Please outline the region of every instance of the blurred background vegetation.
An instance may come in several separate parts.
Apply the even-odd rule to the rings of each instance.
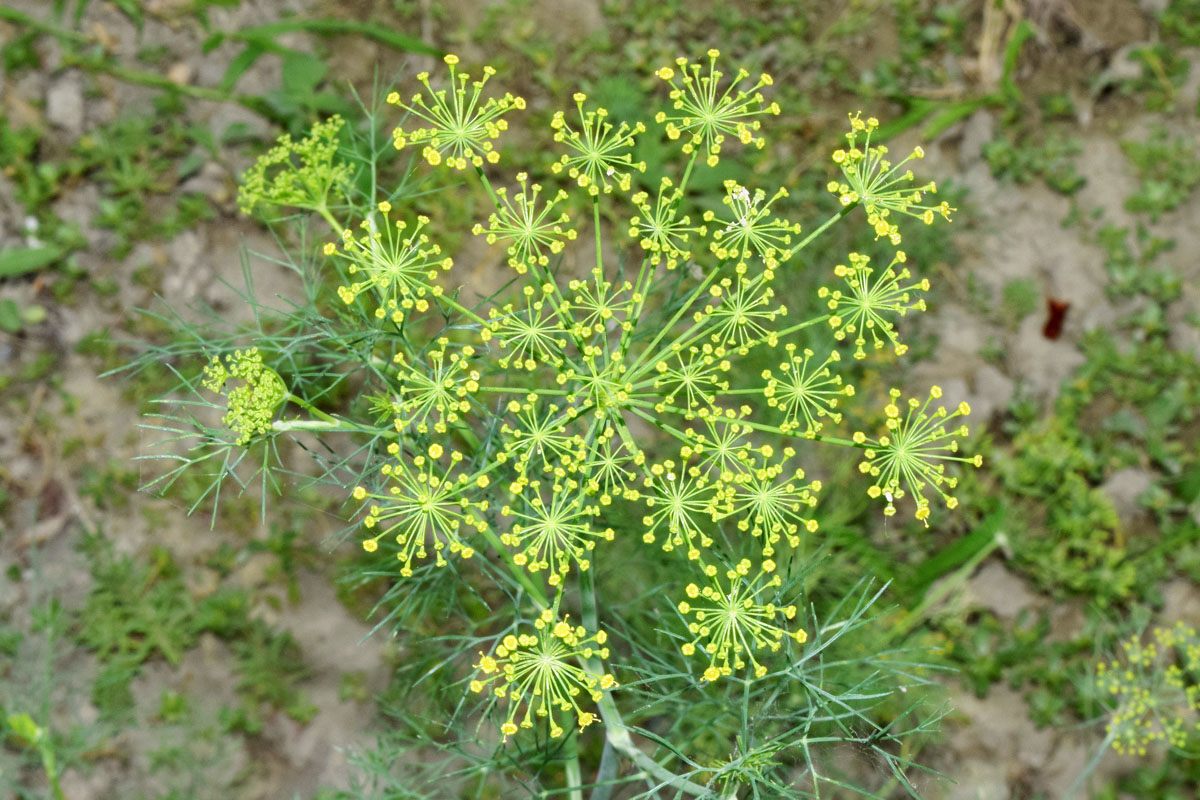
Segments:
[[[618,119],[639,116],[663,90],[652,69],[717,46],[733,61],[771,72],[782,108],[763,151],[725,160],[704,178],[789,188],[788,218],[824,219],[837,203],[824,189],[848,111],[879,116],[897,151],[921,142],[930,155],[922,166],[959,210],[954,226],[936,225],[905,237],[910,264],[934,282],[930,313],[910,328],[911,357],[873,359],[855,383],[868,393],[940,382],[952,400],[970,399],[983,470],[964,475],[960,511],[922,525],[883,517],[856,484],[852,464],[814,464],[828,478],[809,589],[815,599],[839,597],[866,576],[888,584],[877,619],[855,645],[867,651],[920,646],[945,668],[929,698],[954,710],[906,754],[958,780],[928,779],[917,788],[927,797],[1197,797],[1200,765],[1184,748],[1136,758],[1100,754],[1105,709],[1094,686],[1095,669],[1121,639],[1154,623],[1200,623],[1200,261],[1200,149],[1200,0],[834,0],[722,4],[680,0],[285,0],[11,0],[0,7],[0,647],[0,792],[12,797],[408,797],[390,739],[423,671],[408,642],[438,627],[389,607],[392,584],[351,546],[337,546],[348,514],[341,496],[296,484],[265,503],[255,486],[214,506],[203,475],[182,478],[157,497],[137,491],[157,475],[132,459],[147,445],[135,424],[176,376],[202,366],[168,358],[135,373],[97,378],[126,364],[142,342],[181,350],[206,317],[254,328],[242,297],[249,277],[261,297],[294,296],[296,285],[269,233],[235,210],[237,176],[282,131],[298,133],[333,112],[353,120],[389,86],[404,90],[445,51],[497,67],[499,82],[530,105],[503,145],[503,170],[541,173],[550,159],[550,116],[581,89]],[[498,285],[496,254],[465,235],[484,207],[472,191],[423,194],[422,211],[441,220],[462,281],[483,295]],[[883,256],[864,226],[841,226],[807,251],[783,302],[800,310],[816,305],[815,289],[850,249]],[[646,135],[635,154],[652,186],[666,143]],[[425,683],[416,691],[441,703],[447,688]],[[755,376],[771,358],[764,352],[740,367]],[[601,577],[652,584],[652,574]],[[420,609],[437,614],[436,593]]]

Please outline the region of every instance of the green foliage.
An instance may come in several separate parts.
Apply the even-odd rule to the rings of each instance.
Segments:
[[[87,543],[94,584],[84,607],[79,611],[74,627],[79,642],[96,653],[102,664],[93,689],[93,699],[106,717],[126,719],[133,710],[131,685],[145,661],[161,657],[177,667],[186,651],[193,647],[201,633],[210,632],[231,643],[239,677],[238,689],[244,700],[241,728],[256,728],[260,704],[268,704],[305,723],[317,712],[297,686],[309,675],[297,645],[288,632],[276,632],[260,620],[249,618],[250,602],[245,592],[222,588],[198,602],[193,599],[176,564],[165,550],[156,549],[148,563],[132,557],[113,555],[110,543],[96,536]],[[185,713],[187,700],[164,697],[162,708],[169,717]]]
[[[1166,348],[1161,339],[1151,339],[1135,347],[1122,347],[1114,338],[1098,336],[1089,340],[1088,361],[1060,398],[1056,417],[1018,433],[1013,442],[1015,456],[997,463],[1006,489],[1019,497],[1039,500],[1018,550],[1021,562],[1040,585],[1088,595],[1103,605],[1139,595],[1162,575],[1164,542],[1147,535],[1129,536],[1123,529],[1108,498],[1097,488],[1107,475],[1137,461],[1139,451],[1145,452],[1164,473],[1176,476],[1194,465],[1194,434],[1186,432],[1194,415],[1196,362],[1188,356]],[[1161,502],[1162,508],[1180,507],[1168,491]],[[1165,525],[1162,534],[1174,540],[1175,522]],[[1163,519],[1180,519],[1177,512]]]
[[[1120,545],[1119,522],[1110,500],[1088,480],[1099,473],[1099,465],[1094,456],[1084,449],[1077,433],[1061,423],[1051,423],[1018,435],[1013,446],[1021,456],[998,466],[1004,476],[1005,488],[1017,496],[1039,499],[1038,507],[1045,508],[1044,532],[1020,539],[1020,558],[1025,569],[1041,585],[1050,589],[1092,595],[1101,606],[1129,596],[1136,586],[1136,570]]]
[[[80,483],[80,492],[87,497],[99,508],[103,509],[126,506],[128,502],[128,494],[138,488],[138,475],[136,471],[129,469],[126,463],[117,459],[110,459],[104,466],[86,464],[81,468]]]
[[[1186,80],[1190,65],[1188,60],[1179,55],[1176,47],[1161,41],[1133,49],[1130,54],[1132,61],[1142,64],[1142,75],[1135,79],[1123,81],[1124,92],[1142,95],[1147,110],[1168,113],[1174,111],[1177,95]]]
[[[863,76],[863,89],[884,96],[905,96],[909,87],[926,83],[936,83],[944,80],[944,69],[934,56],[946,52],[960,52],[967,20],[962,5],[955,3],[930,3],[919,0],[898,0],[888,5],[893,16],[899,51],[898,55],[887,54],[877,60]],[[867,16],[884,13],[880,8],[864,4],[863,13]]]
[[[38,725],[28,713],[21,712],[8,714],[0,731],[22,748],[32,750],[40,756],[41,764],[54,797],[58,800],[64,800],[64,795],[59,784],[59,769],[51,732]]]
[[[1076,171],[1074,157],[1081,151],[1078,143],[1070,139],[1049,136],[1040,144],[1006,135],[983,144],[982,152],[994,176],[1011,180],[1017,183],[1025,183],[1036,177],[1042,178],[1049,187],[1063,194],[1072,195],[1084,186],[1086,179]]]
[[[160,699],[159,707],[156,715],[159,720],[166,723],[178,723],[186,721],[191,712],[190,701],[187,695],[170,689],[164,689]]]
[[[1144,295],[1164,306],[1179,297],[1181,282],[1173,271],[1157,264],[1158,257],[1174,247],[1174,243],[1151,234],[1145,227],[1139,225],[1135,232],[1106,223],[1097,230],[1094,240],[1107,251],[1104,266],[1110,280],[1105,290],[1114,299]]]
[[[5,298],[0,300],[0,329],[11,334],[16,334],[26,327],[36,325],[44,321],[46,317],[46,311],[43,306],[36,304],[22,305],[11,299]]]
[[[163,202],[163,197],[171,194],[177,185],[199,170],[212,154],[213,144],[207,129],[184,126],[174,115],[127,116],[85,134],[76,145],[67,166],[73,174],[88,177],[99,184],[103,193],[95,224],[115,231],[117,240],[113,255],[125,255],[137,239],[173,235],[210,216],[212,212],[206,199],[182,195],[172,204]]]
[[[1031,278],[1015,278],[1005,283],[1002,289],[1002,306],[1005,322],[1010,328],[1015,327],[1025,318],[1036,311],[1042,296],[1042,292],[1037,282]]]
[[[1200,3],[1195,0],[1171,0],[1170,4],[1161,14],[1160,18],[1161,32],[1164,38],[1172,39],[1184,46],[1200,46]]]
[[[1124,794],[1136,797],[1152,797],[1164,800],[1190,800],[1200,789],[1200,760],[1192,754],[1182,754],[1169,750],[1161,761],[1151,761],[1140,765],[1135,769],[1118,777],[1114,784],[1100,788],[1095,796],[1100,800],[1115,800]]]
[[[1157,220],[1162,213],[1174,209],[1187,200],[1196,184],[1200,182],[1200,156],[1195,141],[1182,137],[1171,138],[1164,128],[1158,128],[1144,142],[1130,141],[1122,142],[1122,148],[1138,172],[1140,183],[1138,190],[1125,201],[1127,210],[1149,214],[1152,220]]]
[[[283,711],[298,722],[309,722],[319,709],[309,701],[297,685],[310,675],[310,671],[303,661],[299,647],[289,633],[273,631],[259,620],[253,620],[234,642],[233,647],[240,677],[238,688],[250,704],[246,714],[253,714],[257,704],[268,704]]]
[[[21,258],[21,271],[61,263],[69,252],[86,245],[78,231],[54,218],[50,207],[74,181],[89,179],[99,186],[102,196],[92,224],[114,232],[111,255],[122,256],[140,239],[171,236],[212,215],[206,197],[183,194],[166,203],[179,184],[198,171],[212,155],[214,146],[207,128],[185,125],[173,114],[123,116],[84,134],[64,155],[60,150],[50,151],[40,132],[32,128],[13,129],[8,121],[0,116],[0,166],[14,183],[16,197],[37,221],[37,236],[45,245],[6,256],[12,271],[14,259]]]
[[[1045,637],[1049,630],[1049,622],[1045,618],[1031,619],[1028,614],[1022,614],[1011,627],[1003,624],[991,613],[976,613],[961,623],[951,620],[942,623],[947,639],[947,657],[950,663],[958,667],[960,680],[979,697],[985,696],[992,685],[1006,679],[1012,682],[1019,682],[1020,667],[1034,667],[1025,672],[1041,671],[1047,647]]]
[[[93,541],[92,568],[93,588],[78,620],[78,639],[103,660],[128,658],[135,665],[157,655],[176,665],[199,631],[192,626],[193,605],[178,569],[166,550],[157,550],[149,564],[142,564],[127,556],[114,556],[107,542],[98,538]]]

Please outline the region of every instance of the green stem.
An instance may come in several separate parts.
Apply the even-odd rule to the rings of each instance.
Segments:
[[[685,193],[695,164],[699,154],[699,150],[694,149],[685,169],[685,171],[680,183],[680,200],[682,200],[683,193]]]
[[[833,215],[792,248],[781,261],[785,261],[789,258],[802,250],[828,228],[851,212],[858,204],[858,202],[845,206]]]
[[[669,770],[641,751],[634,743],[610,692],[603,692],[597,704],[605,727],[605,735],[609,745],[628,759],[645,774],[683,792],[699,797],[711,795],[708,788],[695,783]],[[580,573],[581,614],[584,626],[591,631],[598,629],[598,619],[594,580],[591,569]],[[584,663],[584,667],[598,681],[603,673],[603,667],[595,658]]]
[[[870,442],[859,443],[849,439],[818,434],[804,436],[791,432],[784,431],[778,427],[741,418],[727,418],[722,415],[712,415],[709,419],[729,425],[739,425],[785,437],[803,438],[824,443],[853,447],[859,449],[867,449],[871,447]],[[648,401],[631,399],[628,406],[631,411],[657,427],[684,441],[688,441],[683,433],[667,425],[643,409],[648,409],[660,413],[655,404]],[[665,405],[661,410],[677,414],[685,414],[685,410]]]
[[[650,414],[643,408],[649,408],[653,410],[653,404],[643,401],[631,401],[629,405],[629,410],[647,422],[673,437],[684,444],[690,444],[691,441],[684,432],[667,424],[657,417]]]
[[[287,433],[301,431],[317,433],[328,432],[367,432],[367,430],[349,423],[336,424],[318,420],[298,420],[278,420],[273,422],[271,428],[274,433]]]
[[[487,192],[492,202],[498,213],[502,213],[503,209],[495,192],[481,166],[475,166],[475,170],[479,178],[481,183]]]
[[[599,201],[597,196],[593,196],[592,200],[593,210],[593,221],[594,229],[596,270],[598,275],[602,275],[603,271],[602,252],[602,240],[600,222],[600,216]]]
[[[301,397],[288,393],[285,397],[285,402],[293,402],[318,419],[314,420],[277,420],[272,423],[272,430],[280,433],[296,431],[321,432],[350,432],[365,433],[375,436],[396,436],[395,432],[390,430],[366,427],[331,415],[319,409]]]
[[[692,345],[704,337],[703,326],[707,320],[702,320],[690,327],[668,346],[663,348],[652,359],[646,356],[652,351],[648,348],[628,371],[628,379],[636,389],[653,385],[658,380],[656,376],[645,377],[649,372],[651,365],[668,356],[678,347],[682,349]],[[824,314],[778,331],[774,335],[777,340],[796,332],[829,319],[831,315]],[[723,394],[750,393],[758,392],[762,389],[748,389],[744,390],[723,390]],[[769,339],[761,339],[747,345],[748,349],[767,343]],[[678,314],[669,325],[673,325],[679,319]],[[658,342],[657,338],[652,346]]]
[[[1116,732],[1110,730],[1094,755],[1081,771],[1063,796],[1064,800],[1072,800],[1087,781],[1111,746],[1116,737]]]
[[[435,301],[443,303],[467,317],[478,324],[483,325],[488,324],[485,320],[473,311],[467,308],[453,298],[443,294],[435,297]]]
[[[483,534],[495,550],[504,560],[510,571],[519,582],[542,609],[550,608],[551,604],[541,586],[533,582],[528,572],[515,563],[511,554],[508,549],[500,540],[496,533],[490,528],[485,528]]]
[[[301,397],[289,393],[284,399],[298,405],[324,423],[326,427],[322,427],[314,421],[295,420],[291,421],[277,422],[276,425],[282,425],[295,430],[322,430],[351,431],[361,432],[376,435],[389,435],[390,431],[362,426],[326,413]]]
[[[7,7],[0,6],[0,19],[6,19],[31,28],[40,33],[45,33],[64,40],[85,44],[93,41],[90,37],[72,30],[60,27]]]
[[[332,425],[336,428],[341,428],[346,425],[351,424],[338,419],[314,406],[303,398],[289,392],[285,398],[285,402],[292,402],[301,407],[321,420]]]
[[[345,229],[340,224],[325,205],[323,204],[314,209],[330,226],[340,238],[343,234]]]
[[[566,787],[570,790],[568,794],[569,800],[583,800],[582,781],[582,772],[578,749],[578,734],[570,733],[564,745],[566,759],[565,768],[565,777]],[[563,726],[566,730],[574,724],[568,713],[564,713]]]
[[[656,363],[658,359],[650,357],[658,344],[682,316],[698,296],[700,291],[716,276],[720,268],[712,271],[679,310],[671,321],[665,326],[629,370],[630,379],[636,381],[648,364]],[[854,203],[840,209],[791,249],[781,261],[786,260],[803,249],[831,226],[851,212],[859,203]],[[701,335],[706,320],[702,320],[690,326],[661,352],[669,352],[676,346],[685,347],[693,343]],[[777,332],[776,337],[781,338],[828,319],[830,315],[825,314]],[[690,173],[691,161],[685,177]]]
[[[830,318],[831,314],[823,314],[818,316],[776,332],[776,337],[780,339],[791,334],[799,331],[816,324],[826,321]]]
[[[720,268],[718,267],[707,274],[698,286],[693,289],[670,320],[661,328],[659,332],[628,370],[629,380],[635,380],[646,367],[657,362],[656,352],[670,353],[674,344],[686,337],[697,325],[693,324],[670,345],[655,351],[659,344],[670,331],[683,317],[711,282],[715,280]]]
[[[49,737],[47,733],[44,737],[44,743],[40,748],[42,763],[55,798],[55,800],[65,800],[65,796],[60,785],[56,761],[53,750],[49,744]]]

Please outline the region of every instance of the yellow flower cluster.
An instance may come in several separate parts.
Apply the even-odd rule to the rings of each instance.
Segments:
[[[720,52],[712,48],[707,51],[708,64],[692,63],[687,58],[679,57],[674,63],[679,73],[670,67],[662,67],[656,72],[657,76],[671,85],[672,112],[660,111],[654,119],[664,125],[668,139],[675,140],[684,137],[682,149],[685,154],[698,152],[704,155],[708,167],[716,166],[726,137],[732,136],[745,145],[752,145],[760,149],[765,146],[765,139],[759,135],[762,115],[779,115],[780,109],[777,103],[766,104],[761,89],[773,83],[771,76],[763,72],[756,83],[748,85],[744,83],[751,74],[740,68],[727,86],[722,83],[723,73],[715,68]]]
[[[572,576],[587,572],[616,532],[604,522],[608,506],[641,523],[641,539],[674,553],[695,577],[677,609],[688,621],[682,652],[708,659],[702,677],[710,682],[743,670],[765,676],[767,654],[807,639],[773,561],[818,527],[814,511],[822,485],[799,468],[791,436],[861,448],[874,497],[915,496],[919,520],[929,517],[929,495],[955,488],[944,462],[978,460],[953,456],[966,429],[945,424],[968,410],[946,411],[911,399],[905,414],[892,396],[885,435],[845,440],[826,435],[855,389],[841,380],[839,351],[801,348],[787,337],[828,320],[832,340],[852,342],[856,359],[887,346],[903,354],[895,320],[923,308],[928,281],[913,277],[902,250],[883,268],[856,253],[833,271],[845,285],[819,290],[829,313],[791,324],[776,283],[802,248],[841,214],[800,241],[801,227],[780,213],[789,193],[726,181],[720,205],[695,200],[692,171],[715,165],[731,140],[762,148],[762,119],[780,111],[763,97],[770,75],[722,74],[713,49],[697,64],[683,58],[656,73],[670,85],[669,106],[655,118],[689,158],[683,172],[655,178],[655,187],[638,187],[645,164],[633,158],[646,125],[612,118],[577,92],[574,111],[556,113],[550,124],[560,150],[548,167],[566,188],[518,174],[513,185],[494,189],[484,166],[498,159],[496,143],[521,98],[487,96],[490,67],[474,82],[447,56],[450,87],[434,91],[426,74],[418,76],[425,89],[406,102],[390,96],[421,127],[394,131],[395,146],[421,145],[427,162],[462,170],[473,164],[494,206],[472,232],[505,247],[514,274],[511,295],[469,309],[437,283],[451,263],[425,233],[428,220],[392,221],[390,205],[327,252],[345,267],[341,298],[353,306],[369,294],[394,367],[373,406],[394,420],[396,440],[375,490],[359,486],[352,495],[366,505],[367,549],[395,551],[407,575],[425,557],[445,565],[447,552],[468,558],[487,541],[528,587],[555,591],[531,631],[507,633],[490,655],[481,655],[471,689],[507,700],[506,739],[544,716],[554,737],[564,733],[555,711],[573,712],[583,728],[596,717],[578,703],[616,684],[590,660],[607,658],[606,635],[572,625],[557,609]],[[847,148],[834,156],[845,177],[834,186],[844,207],[861,203],[877,236],[899,242],[894,215],[949,215],[949,207],[922,205],[936,185],[913,188],[911,170],[888,162],[886,147],[870,142],[878,123],[855,116]],[[601,204],[628,192],[635,211],[617,211],[634,243],[631,268],[612,269]],[[567,188],[586,194],[595,219],[595,266],[572,270],[580,228],[566,211]],[[783,357],[755,388],[731,387],[736,358],[756,348],[778,348]],[[646,425],[675,441],[670,447],[644,448]],[[728,560],[713,547],[719,538],[751,552]]]
[[[275,371],[264,365],[261,353],[255,348],[240,350],[226,356],[223,362],[219,356],[214,356],[204,370],[201,385],[213,392],[225,395],[227,412],[223,420],[228,427],[238,435],[236,443],[242,445],[249,443],[255,436],[269,432],[276,411],[288,397],[287,386]],[[228,388],[229,381],[238,382],[232,389]]]
[[[560,160],[551,164],[551,172],[558,174],[565,170],[571,179],[593,196],[603,192],[610,193],[614,185],[624,191],[630,191],[633,171],[644,172],[647,166],[644,161],[634,162],[630,152],[635,144],[635,137],[645,131],[645,123],[638,122],[631,125],[625,121],[617,125],[607,121],[608,111],[603,108],[585,111],[583,106],[588,97],[582,92],[573,95],[579,114],[580,124],[577,130],[570,126],[563,111],[556,111],[551,123],[554,141],[565,145],[570,152],[562,155]]]
[[[551,737],[558,738],[565,733],[554,716],[555,710],[574,713],[581,731],[597,719],[595,712],[583,710],[580,705],[581,695],[598,703],[602,692],[616,688],[618,684],[610,673],[595,675],[578,664],[593,659],[608,659],[607,633],[601,629],[589,635],[584,627],[570,625],[569,616],[558,618],[553,610],[545,609],[533,623],[534,632],[506,634],[490,656],[480,653],[479,662],[474,665],[479,675],[468,684],[472,692],[481,693],[488,689],[494,697],[508,700],[508,716],[500,729],[505,741],[522,728],[532,728],[536,717],[548,720]]]
[[[703,674],[703,679],[712,682],[748,666],[757,678],[764,677],[769,669],[755,657],[761,651],[778,651],[785,636],[801,644],[807,641],[807,634],[802,628],[788,633],[777,620],[793,620],[798,612],[795,605],[777,606],[770,601],[762,602],[759,597],[782,584],[781,577],[772,574],[776,566],[770,559],[764,561],[759,572],[751,576],[751,562],[745,559],[725,572],[723,582],[714,566],[706,570],[707,584],[702,587],[692,582],[684,589],[687,599],[678,603],[678,613],[692,618],[687,627],[693,638],[681,645],[682,654],[690,656],[702,651],[710,660]]]
[[[861,203],[867,212],[867,220],[877,238],[885,237],[894,245],[901,244],[901,234],[892,216],[893,212],[917,218],[930,225],[938,215],[949,221],[953,209],[945,201],[935,204],[925,203],[925,195],[937,193],[936,183],[932,181],[917,187],[912,186],[915,176],[911,169],[903,169],[910,160],[924,158],[924,150],[918,145],[907,157],[895,164],[887,159],[888,148],[883,145],[870,146],[871,137],[880,124],[874,116],[863,121],[857,113],[850,115],[850,130],[846,135],[848,149],[835,150],[831,157],[843,173],[844,181],[830,181],[827,190],[836,195],[843,206]]]
[[[398,150],[410,145],[423,144],[422,154],[428,163],[436,166],[444,160],[447,165],[457,170],[464,170],[469,164],[480,168],[485,163],[495,163],[500,158],[492,143],[508,127],[504,115],[514,109],[525,109],[525,100],[509,93],[499,97],[482,98],[484,87],[495,72],[494,68],[485,66],[483,79],[471,81],[468,73],[455,71],[459,58],[451,54],[444,57],[450,73],[450,89],[432,90],[427,72],[421,72],[417,77],[427,91],[415,94],[406,104],[397,92],[390,93],[386,99],[388,103],[398,106],[429,126],[408,131],[398,126],[393,133],[393,143]]]
[[[931,488],[942,497],[948,510],[956,508],[959,501],[945,490],[957,487],[958,478],[945,473],[947,462],[962,462],[978,467],[982,466],[982,456],[965,457],[958,455],[958,439],[970,435],[966,424],[947,427],[951,420],[969,415],[970,407],[964,400],[952,412],[940,405],[930,408],[934,402],[942,397],[941,387],[934,385],[923,404],[916,397],[900,403],[901,391],[894,388],[889,391],[890,402],[884,409],[888,433],[872,439],[860,430],[853,435],[854,442],[864,447],[860,471],[875,479],[867,494],[874,498],[883,496],[887,502],[884,514],[895,515],[894,501],[911,492],[916,502],[915,517],[927,525],[931,507],[924,491]]]
[[[1171,628],[1154,628],[1152,641],[1144,643],[1139,635],[1122,642],[1124,664],[1119,660],[1098,663],[1096,685],[1115,705],[1105,728],[1114,749],[1121,754],[1146,755],[1149,746],[1159,742],[1180,750],[1188,744],[1190,730],[1200,729],[1195,720],[1200,709],[1200,637],[1192,626],[1179,622]]]
[[[325,244],[324,253],[335,258],[344,264],[349,283],[338,287],[338,297],[348,306],[363,294],[371,294],[376,302],[373,314],[378,319],[390,318],[396,324],[403,323],[407,311],[423,312],[429,309],[430,298],[441,296],[444,290],[435,282],[439,274],[450,269],[453,263],[451,258],[442,256],[440,247],[432,243],[424,230],[430,222],[429,217],[419,216],[410,230],[407,222],[401,219],[389,220],[391,204],[386,201],[377,204],[383,222],[374,218],[361,222],[361,233],[357,238],[349,228],[343,231],[341,251],[332,242]]]

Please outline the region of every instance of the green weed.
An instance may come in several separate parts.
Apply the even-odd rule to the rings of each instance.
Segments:
[[[1173,138],[1160,126],[1144,142],[1130,141],[1122,142],[1122,148],[1138,172],[1140,183],[1138,190],[1126,200],[1125,206],[1130,211],[1147,214],[1155,221],[1163,213],[1178,207],[1189,198],[1193,189],[1200,180],[1200,158],[1194,141],[1180,137]]]
[[[1048,137],[1040,144],[1021,142],[1006,136],[987,143],[983,146],[983,154],[995,177],[1006,178],[1018,183],[1025,183],[1038,176],[1051,188],[1063,194],[1074,194],[1085,185],[1086,179],[1076,170],[1074,158],[1080,151],[1078,143],[1068,139]]]

